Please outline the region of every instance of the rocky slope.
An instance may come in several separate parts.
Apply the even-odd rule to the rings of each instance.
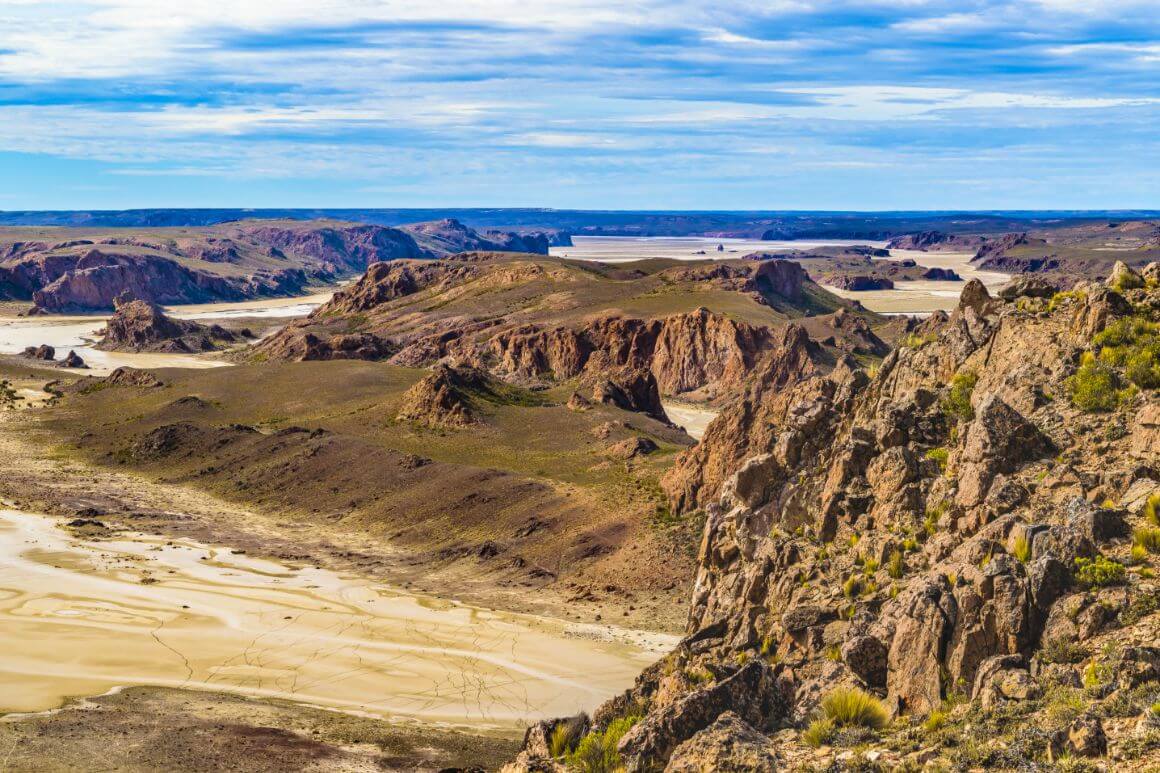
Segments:
[[[96,348],[108,351],[159,352],[178,353],[211,351],[244,342],[247,335],[228,330],[218,325],[203,325],[192,321],[171,319],[155,304],[144,301],[123,298],[115,300],[115,313],[108,321],[102,338]]]
[[[837,769],[947,768],[1029,769],[1055,760],[1097,757],[1118,770],[1144,769],[1160,750],[1160,600],[1156,572],[1160,530],[1160,266],[1153,264],[1142,277],[1124,266],[1110,280],[1044,299],[1040,293],[993,299],[978,281],[967,284],[956,312],[924,321],[871,373],[846,360],[826,376],[789,363],[711,424],[700,452],[706,482],[732,471],[708,505],[685,641],[672,654],[642,674],[634,688],[587,717],[533,726],[514,770],[552,770],[602,751],[630,770],[776,769],[782,767]],[[669,492],[702,503],[688,470]],[[748,456],[721,459],[731,438]]]

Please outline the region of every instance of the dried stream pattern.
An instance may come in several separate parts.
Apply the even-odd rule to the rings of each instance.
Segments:
[[[602,698],[626,687],[656,653],[630,644],[584,637],[563,623],[544,618],[503,613],[401,593],[375,583],[309,567],[298,568],[188,541],[134,534],[94,542],[68,533],[47,517],[4,509],[0,514],[0,663],[0,711],[39,711],[59,706],[70,696],[98,694],[125,684],[181,687],[287,699],[343,710],[507,733],[520,729],[529,719],[593,708]]]

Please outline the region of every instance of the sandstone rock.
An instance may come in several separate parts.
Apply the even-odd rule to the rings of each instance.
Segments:
[[[754,291],[762,295],[774,295],[786,300],[799,301],[804,297],[803,284],[808,277],[800,264],[792,261],[776,259],[760,262],[745,287],[749,290]]]
[[[611,445],[604,451],[605,455],[618,459],[629,460],[652,453],[658,449],[657,443],[648,438],[636,436]]]
[[[970,507],[983,503],[994,479],[1000,473],[1013,473],[1022,463],[1051,454],[1054,449],[1052,442],[1030,422],[995,395],[987,395],[977,408],[975,418],[968,427],[961,459],[957,500],[960,504]]]
[[[1144,286],[1144,280],[1138,273],[1122,261],[1116,261],[1106,283],[1110,286],[1120,290],[1124,290],[1138,288]]]
[[[719,771],[723,773],[772,773],[778,769],[774,745],[769,738],[756,731],[733,712],[727,710],[711,725],[678,746],[673,752],[665,769],[666,773],[703,773],[707,771]]]
[[[216,325],[206,326],[192,321],[171,319],[156,305],[148,302],[121,297],[115,300],[115,313],[107,322],[102,341],[97,344],[97,348],[108,351],[197,352],[209,351],[244,340],[241,336]]]

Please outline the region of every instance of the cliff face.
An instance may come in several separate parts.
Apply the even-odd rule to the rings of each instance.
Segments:
[[[499,251],[541,254],[548,254],[550,238],[546,233],[532,232],[521,233],[493,230],[477,231],[452,218],[410,225],[402,227],[421,245],[436,254],[454,254],[472,251]]]
[[[1016,767],[1061,754],[1098,755],[1129,739],[1132,724],[1107,728],[1122,735],[1105,740],[1106,696],[1129,702],[1128,716],[1148,709],[1128,696],[1160,688],[1160,614],[1148,542],[1160,500],[1160,338],[1160,290],[1124,269],[1112,288],[1095,283],[1051,299],[1029,295],[993,300],[977,280],[968,284],[954,314],[929,319],[871,375],[846,361],[826,377],[792,366],[762,382],[711,425],[701,445],[689,451],[666,485],[679,503],[708,504],[685,641],[667,658],[641,675],[635,688],[596,711],[591,723],[597,733],[626,713],[643,717],[618,741],[617,754],[629,770],[660,769],[688,744],[711,756],[781,730],[763,752],[785,761],[828,763],[836,753],[807,748],[796,732],[817,717],[831,717],[821,743],[875,743],[886,767],[905,764],[907,726],[942,708],[941,723],[993,722],[995,739],[980,739],[999,767]],[[856,739],[821,700],[841,687],[857,687],[880,698],[886,714],[902,717],[898,726],[875,724]],[[517,770],[541,764],[537,738],[553,729],[550,723],[532,729]],[[961,750],[938,734],[923,759],[957,760]],[[1038,699],[1050,690],[1065,690],[1082,708],[1065,713]],[[1013,750],[1015,734],[1025,729],[1037,740]]]

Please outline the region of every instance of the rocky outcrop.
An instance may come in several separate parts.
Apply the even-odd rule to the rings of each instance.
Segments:
[[[55,361],[55,348],[49,345],[40,345],[35,347],[28,347],[24,349],[22,356],[28,359],[32,359],[46,361]]]
[[[352,359],[357,360],[379,360],[388,358],[397,352],[397,348],[390,342],[370,333],[358,333],[331,335],[320,335],[298,328],[288,327],[263,342],[255,349],[256,357],[299,362],[303,361]]]
[[[787,260],[773,259],[762,261],[747,281],[746,289],[764,297],[773,296],[790,301],[802,301],[804,297],[804,284],[808,279],[806,272],[799,263]]]
[[[939,231],[924,231],[891,239],[887,244],[887,249],[894,250],[937,251],[974,250],[987,241],[987,237],[970,235],[955,234]]]
[[[115,301],[115,313],[107,322],[103,337],[96,348],[108,351],[116,351],[186,353],[211,351],[244,341],[243,336],[216,325],[205,326],[192,321],[171,319],[157,306],[149,302],[122,298]]]
[[[726,478],[748,457],[773,452],[783,426],[793,425],[796,435],[786,437],[781,454],[787,457],[797,457],[818,428],[834,397],[834,381],[809,378],[822,371],[816,361],[818,349],[803,328],[791,324],[782,333],[749,381],[742,397],[710,423],[700,443],[682,454],[661,481],[676,512],[688,512],[714,500]]]
[[[95,311],[113,308],[115,299],[125,294],[157,303],[173,304],[205,302],[215,300],[239,300],[261,294],[288,294],[301,290],[306,278],[299,272],[283,272],[244,280],[230,279],[186,268],[175,261],[102,252],[94,249],[72,261],[69,268],[32,293],[32,301],[40,309],[51,312]]]
[[[324,313],[330,315],[340,315],[364,312],[382,304],[434,287],[441,287],[470,278],[478,273],[477,266],[441,260],[399,260],[372,263],[360,279],[348,288],[337,292],[326,306]]]
[[[649,370],[629,368],[609,375],[597,381],[593,389],[592,399],[596,402],[610,404],[627,411],[644,413],[666,424],[670,423],[662,404],[659,390],[655,376]]]
[[[839,289],[850,291],[888,290],[894,288],[894,283],[891,279],[884,277],[861,275],[839,275],[828,279],[827,283]]]
[[[486,387],[486,375],[470,368],[457,368],[441,364],[431,373],[412,386],[405,394],[396,418],[400,421],[409,422],[430,428],[463,428],[478,422],[471,404],[471,392]]]
[[[88,366],[83,359],[74,351],[70,350],[68,354],[61,361],[60,366],[64,368],[77,369],[87,369]]]
[[[446,255],[474,251],[498,251],[548,254],[549,240],[547,234],[535,232],[522,233],[492,230],[477,232],[454,218],[445,219],[403,226],[404,230],[414,238],[416,242],[433,253]]]

